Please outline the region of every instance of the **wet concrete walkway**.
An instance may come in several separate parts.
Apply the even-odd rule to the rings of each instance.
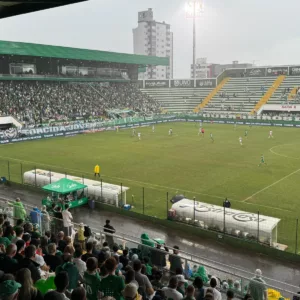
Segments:
[[[188,252],[214,262],[214,265],[225,264],[243,270],[250,272],[254,272],[259,267],[262,271],[264,276],[299,287],[300,279],[299,265],[280,260],[276,260],[264,255],[248,251],[244,249],[239,249],[222,244],[215,240],[209,239],[205,239],[180,232],[178,233],[168,228],[147,222],[142,221],[109,212],[96,210],[92,211],[87,207],[81,207],[71,211],[74,217],[74,222],[78,223],[83,222],[93,228],[99,228],[104,225],[106,219],[110,219],[117,232],[122,232],[137,238],[141,236],[142,233],[147,232],[151,238],[160,238],[164,240],[168,246],[172,247],[177,244],[181,250]],[[41,207],[41,200],[44,194],[40,192],[24,190],[8,187],[0,185],[0,198],[14,199],[19,196],[24,203]],[[295,291],[294,288],[274,282],[266,280],[269,284]],[[251,277],[242,271],[235,270],[235,274]],[[210,266],[213,263],[209,262]]]

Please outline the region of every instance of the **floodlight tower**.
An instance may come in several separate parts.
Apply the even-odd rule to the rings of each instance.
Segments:
[[[203,0],[192,0],[187,2],[185,8],[186,14],[186,18],[190,19],[191,17],[193,20],[193,77],[195,80],[196,76],[196,18],[199,18],[201,14],[204,10]]]

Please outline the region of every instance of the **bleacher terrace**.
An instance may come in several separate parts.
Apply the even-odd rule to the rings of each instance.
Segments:
[[[192,111],[210,92],[213,88],[172,88],[174,89],[168,88],[169,89],[161,88],[155,89],[142,89],[141,91],[147,94],[156,100],[161,106],[165,110],[169,112],[183,112]]]
[[[208,105],[203,109],[203,112],[210,113],[230,113],[228,112],[239,114],[249,114],[264,94],[272,85],[274,81],[275,77],[253,78],[247,78],[243,77],[241,78],[231,78],[224,86],[216,96],[212,98]]]

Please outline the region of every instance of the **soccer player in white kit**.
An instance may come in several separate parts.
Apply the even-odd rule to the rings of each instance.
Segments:
[[[138,140],[141,140],[141,134],[142,133],[138,132]]]
[[[239,141],[241,146],[243,145],[242,141],[242,137],[239,137]]]
[[[169,135],[172,136],[172,128],[170,128],[169,131]]]
[[[198,132],[198,136],[200,136],[202,132],[202,127],[200,127]]]
[[[269,131],[269,137],[267,138],[274,138],[273,135],[273,131],[271,131],[273,130]]]
[[[155,126],[153,124],[152,129],[153,134],[155,131]]]

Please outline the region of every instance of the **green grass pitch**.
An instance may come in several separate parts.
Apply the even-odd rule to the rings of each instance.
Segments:
[[[134,205],[134,211],[143,212],[142,196],[143,188],[145,192],[144,214],[165,218],[167,213],[166,195],[169,191],[169,198],[176,193],[182,193],[189,198],[220,205],[226,196],[231,200],[233,208],[277,217],[282,220],[279,226],[278,242],[289,245],[289,251],[295,251],[296,220],[299,215],[300,154],[298,149],[300,145],[300,130],[295,128],[259,127],[239,126],[234,130],[234,125],[204,124],[205,138],[198,136],[199,123],[171,123],[154,126],[156,131],[152,134],[152,126],[136,129],[142,133],[142,140],[138,141],[137,137],[131,137],[131,129],[118,132],[104,132],[64,138],[55,138],[0,146],[0,176],[8,176],[7,160],[10,160],[10,176],[13,181],[21,182],[21,162],[23,172],[35,167],[93,178],[93,168],[96,163],[100,164],[103,181],[128,186],[127,202]],[[267,165],[258,166],[261,154],[264,154]],[[274,139],[268,139],[269,130],[273,130]],[[173,129],[173,136],[167,136],[170,125]],[[209,133],[214,135],[214,143],[210,140]],[[249,137],[244,138],[244,133],[247,128]],[[243,139],[243,147],[239,142],[240,135]]]

